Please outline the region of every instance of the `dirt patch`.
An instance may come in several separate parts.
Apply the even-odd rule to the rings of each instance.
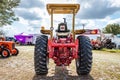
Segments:
[[[64,68],[64,69],[61,67],[56,67],[53,61],[51,60],[50,59],[49,67],[49,71],[48,75],[44,76],[39,76],[35,75],[34,68],[34,46],[17,46],[18,50],[19,48],[20,54],[17,56],[12,56],[6,59],[4,59],[0,58],[0,80],[120,80],[120,53],[111,53],[107,52],[107,53],[103,51],[93,51],[93,65],[92,70],[90,74],[91,75],[82,76],[78,76],[76,72],[75,63],[75,61],[72,61],[72,64],[69,66]]]

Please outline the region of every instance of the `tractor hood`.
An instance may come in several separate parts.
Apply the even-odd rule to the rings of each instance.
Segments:
[[[3,43],[12,44],[15,42],[11,41],[0,41],[0,45],[1,43],[5,44]]]

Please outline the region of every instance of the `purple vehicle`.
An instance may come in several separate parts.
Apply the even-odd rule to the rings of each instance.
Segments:
[[[26,34],[24,33],[20,33],[22,34],[14,35],[14,36],[19,43],[24,45],[25,44],[31,45],[33,41],[33,35]]]

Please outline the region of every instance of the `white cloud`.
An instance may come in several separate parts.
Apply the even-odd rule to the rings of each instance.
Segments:
[[[29,25],[28,20],[23,19],[25,18],[19,17],[19,23],[26,25]]]
[[[77,1],[81,4],[81,8],[78,14],[80,14],[76,17],[83,19],[101,19],[105,18],[105,17],[113,14],[118,11],[120,11],[120,6],[112,6],[110,5],[117,4],[117,2],[115,3],[116,2],[111,3],[110,0],[79,0]]]
[[[15,26],[8,25],[3,27],[2,28],[2,29],[5,33],[6,36],[11,36],[15,35],[18,31],[15,27]]]
[[[111,24],[115,23],[120,24],[120,18],[116,18],[118,19],[113,19],[107,22],[109,23],[106,24]]]
[[[112,19],[110,18],[112,17],[107,16],[103,19],[100,19],[100,21],[104,21],[107,22]]]
[[[108,16],[102,19],[81,19],[77,18],[76,21],[76,26],[77,28],[75,29],[79,29],[83,28],[83,24],[82,26],[83,23],[85,27],[85,29],[103,29],[110,20],[111,22],[111,17]]]
[[[31,27],[27,27],[27,30],[29,31],[33,31],[35,30]]]
[[[91,4],[87,3],[85,3],[83,7],[86,8],[91,8]]]
[[[120,7],[120,0],[109,0],[112,5],[110,6],[115,7]]]
[[[40,21],[36,20],[32,21],[30,21],[29,20],[30,24],[35,24],[36,25],[40,23]]]
[[[30,9],[27,9],[27,8],[18,8],[15,10],[15,12],[18,17],[21,17],[27,20],[41,20],[43,15],[41,15],[44,12],[42,10],[40,11],[40,9],[37,8],[30,8]],[[39,13],[41,16],[39,16]],[[38,11],[37,10],[38,10]],[[36,11],[37,11],[37,12]],[[37,13],[38,12],[38,13]]]
[[[95,21],[91,20],[88,20],[88,25],[87,23],[86,28],[91,29],[92,27],[92,29],[96,28],[95,25],[96,27]]]
[[[32,0],[21,0],[20,2],[20,6],[19,7],[23,8],[27,8],[30,9],[28,8],[39,7],[44,7],[44,3],[40,0],[34,0],[36,1]]]
[[[29,11],[32,13],[35,13],[33,14],[39,17],[44,18],[46,16],[45,13],[44,9],[43,9],[36,7],[35,8],[31,8]]]

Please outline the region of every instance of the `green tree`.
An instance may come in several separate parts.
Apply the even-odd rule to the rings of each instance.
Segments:
[[[9,24],[10,26],[13,21],[17,21],[18,19],[15,15],[14,10],[13,9],[19,5],[20,1],[21,0],[0,0],[0,27],[8,24]]]
[[[115,35],[118,34],[120,34],[120,25],[118,24],[109,24],[103,29],[103,33],[111,33]]]

